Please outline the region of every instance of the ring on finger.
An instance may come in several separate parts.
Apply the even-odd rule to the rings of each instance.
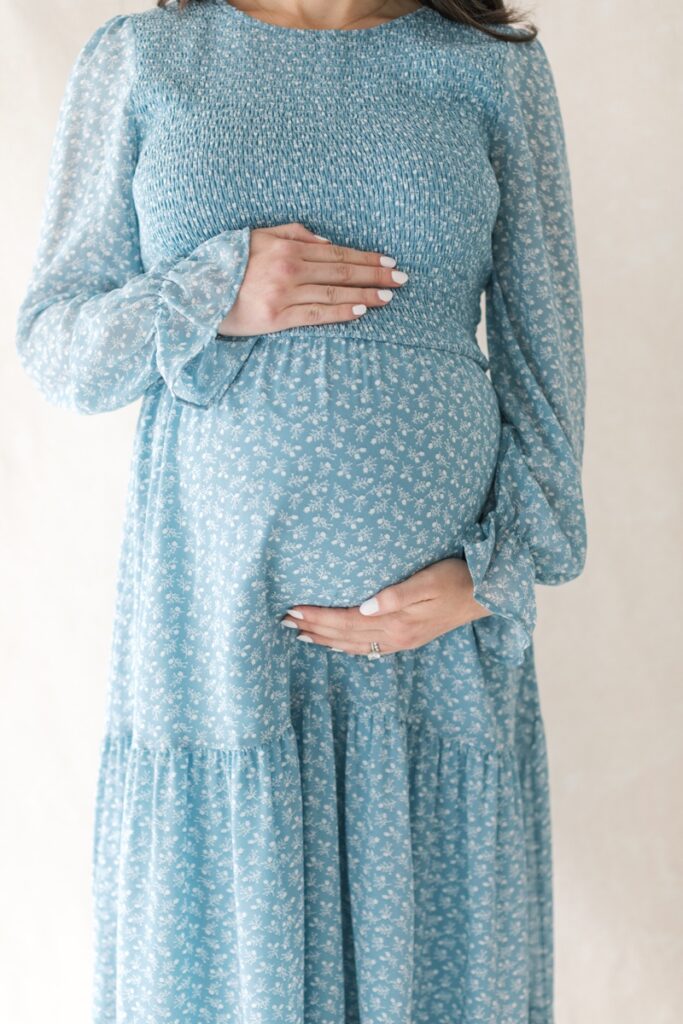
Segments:
[[[367,656],[370,659],[376,659],[381,657],[381,650],[379,642],[375,640],[370,640],[370,651]]]

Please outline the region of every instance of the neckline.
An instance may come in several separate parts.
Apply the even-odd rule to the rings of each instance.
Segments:
[[[261,20],[234,6],[226,0],[217,0],[218,6],[224,9],[227,14],[243,25],[269,33],[295,37],[309,36],[318,38],[322,37],[361,36],[386,32],[399,23],[404,23],[414,19],[431,9],[424,4],[414,10],[370,27],[355,29],[344,29],[340,28],[326,29],[312,29],[289,26],[283,26]]]

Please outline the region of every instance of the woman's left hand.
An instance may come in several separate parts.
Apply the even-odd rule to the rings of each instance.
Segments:
[[[465,559],[450,557],[428,565],[405,580],[388,586],[358,606],[347,608],[335,608],[311,605],[293,605],[280,622],[299,629],[297,639],[322,645],[334,650],[366,656],[371,653],[371,640],[379,643],[379,655],[420,647],[439,636],[466,623],[492,613],[474,600],[472,579]]]

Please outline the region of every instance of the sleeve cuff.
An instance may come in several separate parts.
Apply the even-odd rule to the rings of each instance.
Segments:
[[[166,271],[162,278],[155,324],[156,334],[156,355],[158,370],[175,398],[200,406],[206,406],[220,398],[230,385],[245,362],[258,336],[232,337],[218,335],[218,326],[234,304],[246,271],[249,255],[251,228],[247,227],[235,230],[227,230],[203,242],[188,256]]]
[[[462,542],[463,554],[472,577],[474,599],[493,614],[472,621],[472,625],[481,648],[493,659],[514,665],[522,665],[533,638],[537,614],[535,591],[536,566],[531,547],[520,521],[518,510],[529,497],[522,486],[527,474],[511,428],[503,426],[493,489],[484,507],[482,517],[466,529]]]
[[[494,510],[467,531],[463,541],[463,550],[473,582],[473,598],[493,614],[472,621],[472,625],[480,645],[492,658],[517,666],[523,662],[527,648],[531,645],[536,622],[535,575],[534,563],[528,546],[514,528],[503,528]]]

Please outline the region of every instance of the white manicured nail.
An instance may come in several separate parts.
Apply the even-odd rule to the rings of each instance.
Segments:
[[[299,634],[295,639],[299,640],[303,642],[311,643],[313,642],[311,637],[307,636],[308,635]]]
[[[305,617],[301,611],[294,609],[288,609],[285,614],[298,619],[302,619]]]
[[[376,597],[373,597],[360,604],[359,608],[359,613],[366,615],[370,615],[376,613],[379,609],[379,604]]]
[[[404,283],[408,280],[408,276],[405,272],[401,271],[392,271],[392,279],[400,284]]]
[[[391,300],[394,294],[392,290],[388,289],[382,289],[377,292],[378,296],[382,301],[387,302]]]
[[[339,652],[343,652],[343,649],[336,648],[332,647],[330,647],[331,652],[332,651]]]
[[[394,267],[396,264],[396,259],[392,257],[384,255],[380,257],[380,264],[385,267]]]
[[[296,623],[285,620],[281,620],[281,624],[286,627],[291,628],[297,629],[299,628]]]
[[[359,304],[352,307],[352,312],[357,315],[364,314],[367,310],[367,306],[363,304]]]
[[[330,239],[324,236],[323,236],[316,234],[313,236],[317,238],[320,240],[326,241],[330,241]]]

